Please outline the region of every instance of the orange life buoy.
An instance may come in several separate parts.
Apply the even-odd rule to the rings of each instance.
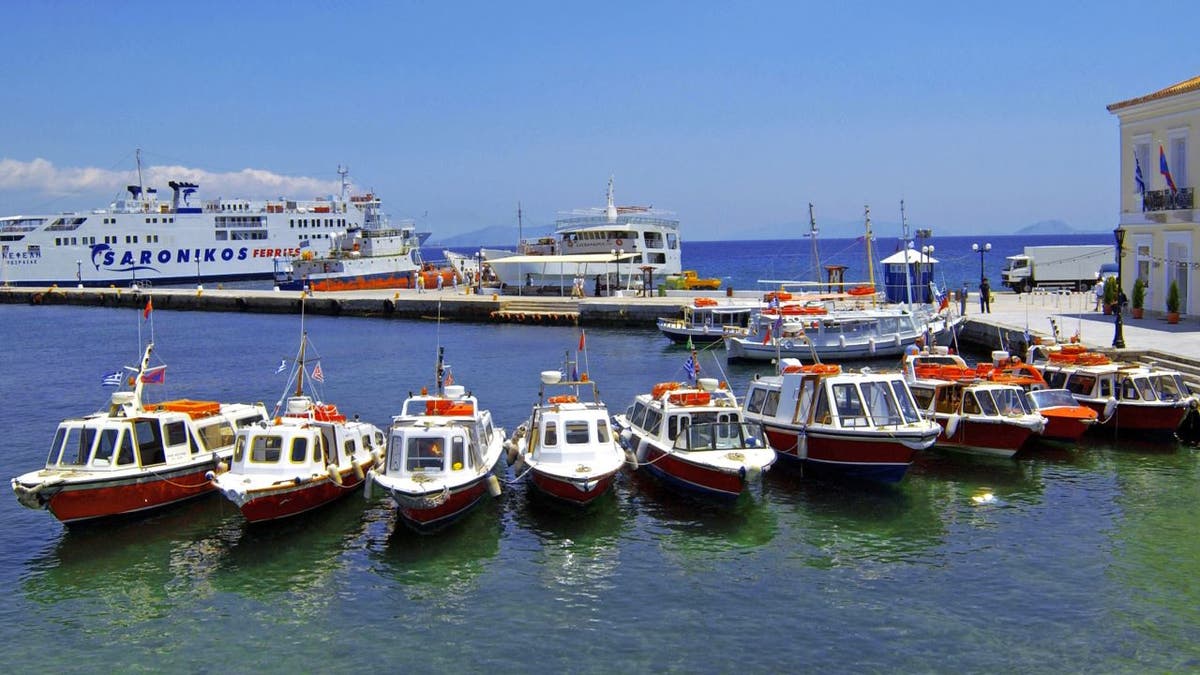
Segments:
[[[655,400],[659,398],[665,393],[680,388],[681,384],[677,382],[661,382],[654,385],[652,392],[652,396]]]
[[[574,403],[578,400],[576,396],[572,395],[557,395],[549,398],[548,402],[552,404]]]
[[[862,285],[852,288],[847,291],[850,295],[860,296],[871,295],[875,293],[875,289],[874,286],[868,285]]]
[[[617,237],[614,241],[615,245],[620,246],[623,244],[623,239]]]
[[[693,303],[695,307],[706,307],[715,306],[718,304],[716,300],[712,298],[704,297],[696,297]]]
[[[710,393],[706,391],[687,391],[685,392],[674,393],[669,396],[669,402],[674,405],[693,406],[701,406],[708,405],[711,399]]]

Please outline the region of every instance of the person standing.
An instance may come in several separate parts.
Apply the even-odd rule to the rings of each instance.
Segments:
[[[1093,290],[1095,297],[1095,306],[1094,311],[1100,311],[1104,296],[1104,284],[1103,280],[1098,280]]]
[[[981,313],[990,313],[990,298],[991,300],[990,283],[986,277],[981,280],[980,287],[980,296]]]
[[[967,284],[964,280],[960,291],[958,300],[959,302],[960,316],[966,316],[968,292]]]

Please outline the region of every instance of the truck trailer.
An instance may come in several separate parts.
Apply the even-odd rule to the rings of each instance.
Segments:
[[[1022,255],[1007,256],[1007,263],[1002,275],[1004,285],[1017,292],[1027,292],[1037,287],[1055,287],[1082,290],[1093,287],[1096,282],[1101,264],[1115,261],[1115,250],[1112,245],[1089,245],[1026,246]]]

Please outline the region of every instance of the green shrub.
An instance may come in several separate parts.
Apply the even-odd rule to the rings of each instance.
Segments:
[[[1179,289],[1176,281],[1172,280],[1166,299],[1166,308],[1169,313],[1178,313],[1180,310],[1180,298]]]
[[[1138,277],[1133,285],[1131,302],[1134,309],[1143,309],[1145,298],[1145,290],[1146,286],[1142,278]]]

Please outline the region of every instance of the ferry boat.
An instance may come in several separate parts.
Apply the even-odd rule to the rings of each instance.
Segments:
[[[481,249],[482,256],[504,287],[555,287],[571,286],[580,278],[586,288],[602,279],[606,289],[638,287],[645,269],[658,278],[681,273],[681,245],[678,220],[669,212],[641,206],[617,206],[614,201],[613,180],[609,178],[606,207],[572,211],[558,219],[554,235],[521,242],[516,251]]]
[[[584,374],[581,379],[565,378],[561,370],[550,370],[541,372],[538,399],[528,420],[517,429],[508,443],[510,463],[518,476],[527,476],[530,483],[541,493],[573,506],[585,506],[609,491],[617,474],[625,462],[624,452],[611,429],[607,407],[600,401],[597,385]],[[547,395],[548,387],[560,388],[571,393]],[[581,391],[589,391],[590,400],[581,400]]]
[[[768,441],[781,460],[805,468],[849,478],[898,483],[905,475],[917,452],[933,445],[942,429],[937,423],[921,415],[901,372],[845,372],[836,364],[802,364],[797,359],[783,359],[779,375],[756,378],[751,382],[744,403],[745,419],[762,424]]]
[[[142,388],[166,366],[149,367],[153,343],[146,346],[139,368],[131,370],[132,389],[113,392],[108,408],[83,417],[66,419],[59,424],[44,468],[13,478],[10,484],[20,504],[29,508],[49,510],[58,520],[69,525],[98,519],[144,512],[210,493],[215,489],[205,474],[226,465],[233,453],[236,430],[265,420],[266,411],[262,404],[232,404],[184,399],[144,404]]]
[[[1080,403],[1099,413],[1101,427],[1113,431],[1167,435],[1174,434],[1189,411],[1197,407],[1197,397],[1191,393],[1179,371],[1137,363],[1115,362],[1105,355],[1089,351],[1081,345],[1031,344],[1026,359],[1039,369],[1050,387],[1060,387],[1069,390]]]
[[[200,184],[178,179],[167,183],[172,192],[170,200],[159,200],[157,188],[143,185],[140,151],[138,155],[138,183],[127,187],[128,196],[93,211],[0,217],[0,282],[15,285],[75,285],[92,286],[196,283],[273,278],[277,260],[286,260],[303,253],[305,242],[328,240],[334,233],[362,227],[371,201],[348,199],[348,170],[338,167],[342,182],[341,194],[302,200],[282,198],[270,200],[230,199],[197,199]]]
[[[613,422],[620,431],[620,439],[636,468],[644,468],[666,485],[697,496],[719,500],[735,500],[752,484],[758,482],[775,461],[775,452],[764,441],[761,425],[744,420],[735,396],[712,378],[698,378],[697,383],[662,382],[655,385],[650,392],[637,395],[625,414],[615,416]]]
[[[305,383],[323,377],[318,359],[314,375],[306,378],[306,353],[307,337],[305,333],[285,392],[295,383],[295,390],[274,411],[273,420],[245,426],[238,430],[231,465],[227,471],[214,471],[210,478],[217,489],[240,509],[247,521],[252,523],[275,520],[298,515],[328,504],[347,495],[363,483],[366,471],[382,461],[386,445],[383,433],[374,425],[354,419],[348,420],[334,404],[319,401],[305,389]]]
[[[494,425],[490,411],[479,408],[479,401],[460,385],[445,384],[442,352],[439,348],[435,395],[424,391],[405,400],[400,414],[394,417],[388,432],[387,461],[367,472],[366,494],[369,500],[373,487],[379,487],[397,503],[400,519],[416,532],[429,533],[442,529],[459,519],[488,495],[500,496],[500,484],[494,472],[504,452],[504,431]]]
[[[748,334],[751,318],[760,308],[758,301],[751,304],[729,302],[724,304],[713,298],[705,297],[696,297],[692,303],[682,308],[682,316],[678,318],[659,317],[657,321],[657,328],[675,343],[711,344],[719,342],[727,335],[742,336]]]

